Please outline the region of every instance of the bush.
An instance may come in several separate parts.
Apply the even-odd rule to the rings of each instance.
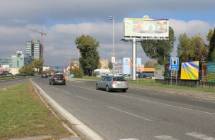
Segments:
[[[24,75],[27,76],[28,75],[33,76],[34,74],[34,69],[32,65],[31,64],[23,66],[20,70],[19,69],[20,75]]]
[[[78,68],[79,67],[75,67],[71,69],[70,72],[70,73],[74,75],[75,78],[82,78],[83,77],[83,73],[82,69]]]

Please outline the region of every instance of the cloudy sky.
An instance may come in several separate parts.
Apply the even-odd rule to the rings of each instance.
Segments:
[[[47,32],[49,34],[44,38],[45,50],[45,63],[51,65],[66,65],[73,58],[78,58],[78,52],[75,46],[74,41],[76,37],[82,34],[87,34],[96,38],[100,43],[99,53],[102,58],[110,58],[112,46],[112,22],[108,20],[108,16],[114,16],[116,21],[116,57],[121,58],[124,56],[131,56],[131,44],[120,41],[123,36],[122,21],[124,17],[142,17],[146,15],[156,19],[165,18],[170,20],[170,24],[174,29],[177,36],[182,33],[186,33],[190,35],[199,34],[203,36],[207,35],[208,30],[215,27],[215,1],[213,0],[143,0],[0,0],[0,57],[7,57],[13,54],[17,50],[24,50],[25,46],[27,40],[36,39],[40,39],[39,35],[29,30],[31,29],[35,29]],[[138,56],[147,60],[140,46],[138,46]],[[176,40],[175,46],[177,46],[177,42]]]

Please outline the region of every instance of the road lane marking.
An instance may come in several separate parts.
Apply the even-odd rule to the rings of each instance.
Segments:
[[[215,113],[213,113],[205,111],[198,110],[184,107],[180,106],[171,105],[166,103],[164,103],[157,101],[149,100],[141,98],[140,100],[140,98],[132,97],[128,95],[124,95],[118,94],[109,93],[108,95],[120,96],[123,97],[127,98],[134,99],[141,101],[147,102],[149,103],[153,103],[167,106],[179,109],[181,109],[185,110],[198,112],[210,115],[215,115]],[[87,90],[92,91],[97,91],[99,90],[89,88],[85,88],[80,86],[74,85],[70,85],[72,86]]]
[[[205,111],[198,110],[184,107],[180,106],[171,105],[166,103],[158,102],[154,101],[141,98],[140,100],[140,98],[132,97],[127,95],[113,94],[111,95],[119,96],[127,98],[134,99],[141,101],[148,102],[149,103],[153,103],[163,105],[175,108],[180,109],[186,110],[199,112],[204,113],[210,115],[215,115],[215,113],[213,113]]]
[[[132,138],[128,138],[124,139],[119,139],[122,140],[138,140],[140,139]]]
[[[152,121],[152,120],[142,116],[132,113],[122,110],[118,108],[112,106],[108,106],[108,108],[119,112],[124,113],[133,117],[147,121]]]
[[[87,101],[91,101],[93,100],[80,96],[74,96],[76,97],[83,100]]]
[[[215,138],[213,137],[208,136],[197,132],[189,132],[191,133],[186,133],[187,136],[190,136],[197,139],[204,140],[215,140]]]
[[[178,139],[171,137],[173,136],[165,135],[161,135],[159,136],[155,136],[156,139],[163,140],[178,140]]]

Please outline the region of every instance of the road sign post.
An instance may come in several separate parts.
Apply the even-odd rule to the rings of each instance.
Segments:
[[[170,71],[171,75],[170,73],[171,81],[171,86],[172,84],[172,73],[175,72],[176,74],[176,86],[177,84],[178,77],[179,65],[179,58],[177,57],[170,57],[170,68],[169,66]]]

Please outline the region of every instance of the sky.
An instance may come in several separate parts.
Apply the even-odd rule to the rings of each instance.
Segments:
[[[178,43],[177,39],[180,34],[186,33],[190,36],[200,34],[204,39],[209,29],[215,28],[215,1],[213,0],[142,0],[0,0],[0,58],[7,57],[13,54],[18,50],[24,50],[26,45],[26,41],[33,39],[40,39],[40,35],[31,31],[30,29],[35,29],[47,32],[47,36],[44,39],[44,47],[45,64],[50,65],[67,65],[71,59],[77,59],[79,55],[74,42],[77,37],[83,34],[93,36],[100,43],[99,52],[101,58],[110,59],[112,48],[112,21],[108,20],[108,16],[114,16],[116,28],[115,33],[116,58],[131,57],[132,44],[128,42],[127,43],[120,41],[123,37],[123,18],[128,17],[136,17],[140,18],[147,15],[155,19],[169,19],[170,25],[174,29],[176,37],[175,47],[176,49]],[[148,60],[139,44],[137,44],[137,56],[143,58],[144,62]],[[176,56],[176,50],[171,54]]]

